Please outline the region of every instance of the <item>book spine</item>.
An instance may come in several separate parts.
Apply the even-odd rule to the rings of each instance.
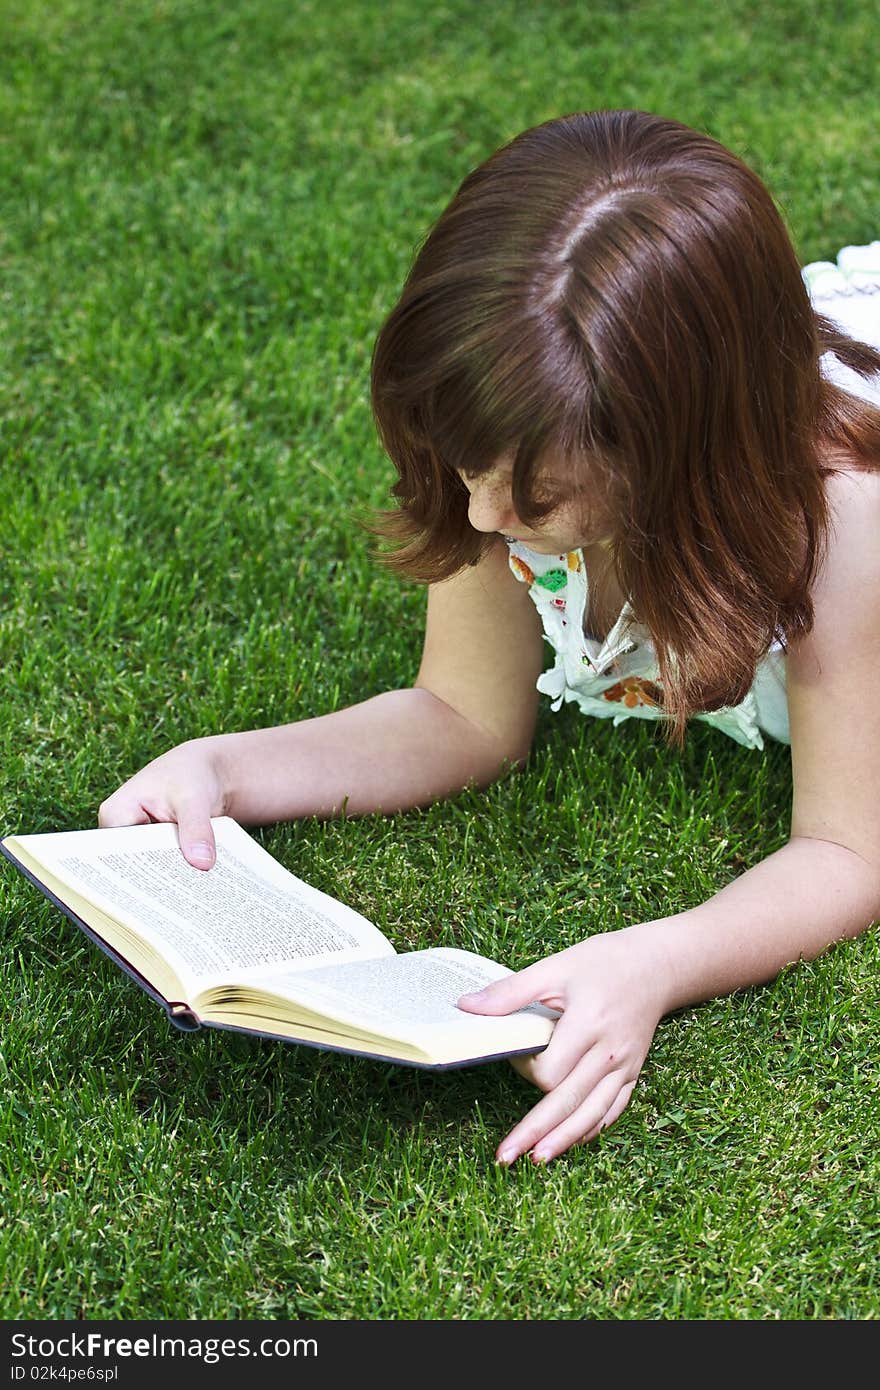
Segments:
[[[195,1031],[202,1026],[200,1021],[187,1004],[180,1002],[168,1002],[161,1000],[167,1010],[169,1018],[173,1025],[183,1031]]]

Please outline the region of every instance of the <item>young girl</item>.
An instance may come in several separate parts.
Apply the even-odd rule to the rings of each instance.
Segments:
[[[708,722],[749,749],[763,748],[763,733],[792,744],[793,802],[789,842],[698,907],[585,940],[460,1001],[464,1010],[501,1015],[538,999],[562,1012],[547,1049],[517,1066],[546,1094],[499,1145],[497,1159],[547,1161],[613,1123],[627,1104],[660,1018],[681,1006],[768,980],[787,965],[865,930],[880,913],[880,375],[880,279],[880,241],[802,270],[768,190],[738,158],[708,136],[656,115],[625,109],[570,115],[525,132],[469,175],[427,238],[375,346],[371,384],[378,431],[399,475],[383,533],[399,543],[390,563],[430,585],[423,659],[414,685],[302,723],[191,741],[156,759],[101,805],[101,826],[176,820],[183,854],[200,869],[213,864],[212,814],[253,824],[303,816],[401,811],[491,780],[528,757],[539,690],[601,718],[659,720],[678,746],[691,716]],[[542,674],[543,637],[555,650],[555,665]]]

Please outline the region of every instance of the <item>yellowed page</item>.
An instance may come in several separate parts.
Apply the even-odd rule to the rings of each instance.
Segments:
[[[202,995],[200,1014],[213,1022],[247,1014],[255,1026],[271,1032],[272,1022],[287,1022],[294,1033],[298,1025],[314,1030],[329,1019],[339,1035],[347,1035],[351,1047],[360,1039],[377,1052],[405,1056],[422,1055],[426,1060],[441,1062],[495,1054],[519,1048],[541,1047],[549,1040],[556,1014],[537,1004],[503,1017],[487,1017],[466,1013],[455,1006],[458,998],[510,973],[506,967],[470,952],[451,948],[431,949],[353,962],[343,966],[327,965],[301,972],[284,970],[263,981],[253,977],[247,990],[221,988]]]
[[[390,942],[365,917],[289,873],[231,818],[216,818],[213,823],[218,849],[216,866],[206,873],[189,866],[180,854],[176,826],[167,824],[11,837],[5,842],[14,854],[63,901],[127,959],[133,936],[166,963],[185,988],[190,1003],[199,991],[221,980],[246,981],[251,977],[290,968],[394,953]]]

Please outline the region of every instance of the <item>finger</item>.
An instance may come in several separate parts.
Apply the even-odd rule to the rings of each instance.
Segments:
[[[116,793],[104,801],[99,808],[98,817],[98,828],[114,828],[151,822],[151,815],[136,797],[127,797]]]
[[[601,1121],[582,1137],[579,1143],[587,1143],[598,1137],[599,1133],[610,1127],[617,1119],[626,1107],[638,1081],[632,1081],[625,1084],[621,1089],[617,1098]]]
[[[544,960],[494,982],[477,992],[461,996],[456,1005],[464,1011],[493,1016],[506,1014],[538,1000],[555,997],[556,974],[550,960]]]
[[[182,803],[177,809],[147,799],[146,805],[136,797],[125,793],[124,788],[105,801],[99,809],[99,828],[112,828],[157,822],[168,823],[176,821],[178,826],[178,839],[183,856],[194,868],[209,870],[216,861],[216,845],[209,813],[204,810],[202,802]]]
[[[539,1084],[534,1074],[534,1065],[537,1059],[535,1054],[522,1055],[512,1056],[508,1058],[509,1063],[514,1070],[518,1072],[521,1076],[532,1084],[538,1086]]]
[[[583,1105],[560,1125],[546,1135],[531,1151],[530,1156],[535,1163],[546,1163],[563,1153],[574,1144],[589,1142],[616,1120],[627,1104],[635,1085],[635,1080],[621,1082],[624,1073],[613,1073],[606,1078]]]
[[[604,1051],[599,1054],[595,1048],[588,1052],[554,1089],[548,1092],[514,1128],[498,1147],[496,1156],[501,1163],[509,1163],[535,1147],[542,1139],[579,1110],[600,1085],[607,1074],[607,1067],[604,1061]],[[590,1122],[595,1124],[608,1107],[607,1103],[600,1113]]]
[[[547,1047],[539,1053],[530,1057],[529,1079],[543,1091],[548,1092],[556,1088],[591,1051],[597,1044],[597,1028],[593,1020],[584,1020],[576,1010],[569,1010],[562,1013],[555,1026]],[[603,1054],[606,1062],[605,1070],[612,1070],[616,1064],[614,1053],[610,1048]],[[593,1061],[598,1064],[599,1054]]]
[[[211,869],[216,859],[216,844],[209,813],[204,809],[203,803],[183,803],[177,809],[178,838],[181,850],[185,858],[193,867],[203,870]]]

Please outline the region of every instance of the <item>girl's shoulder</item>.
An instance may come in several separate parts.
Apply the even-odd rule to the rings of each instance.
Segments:
[[[846,458],[828,461],[833,470],[827,474],[824,480],[826,497],[830,506],[833,522],[838,516],[844,524],[854,509],[876,505],[880,502],[880,466],[873,470],[855,466]]]
[[[829,524],[823,572],[826,584],[819,583],[818,590],[827,592],[832,578],[831,589],[839,599],[848,593],[853,599],[866,597],[864,584],[880,580],[880,470],[859,469],[842,464],[825,478],[825,492],[829,507]]]
[[[785,665],[786,693],[796,781],[796,800],[803,808],[809,795],[826,796],[828,777],[838,778],[839,769],[849,766],[846,739],[852,748],[854,729],[867,749],[880,729],[874,714],[880,652],[880,472],[842,467],[825,479],[829,518],[824,554],[809,589],[813,610],[811,627],[787,647]],[[826,825],[828,807],[819,807]]]

